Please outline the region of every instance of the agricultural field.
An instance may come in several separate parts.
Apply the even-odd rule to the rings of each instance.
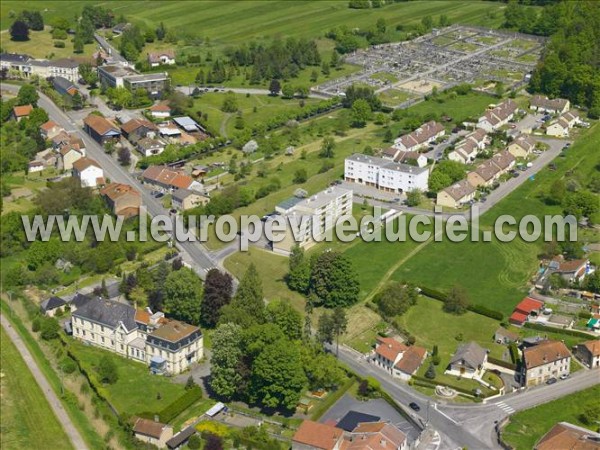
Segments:
[[[188,4],[165,1],[150,2],[144,1],[121,1],[113,3],[115,14],[125,13],[131,21],[155,28],[162,20],[167,28],[172,27],[203,38],[208,37],[213,47],[241,44],[251,39],[266,40],[280,36],[315,38],[322,37],[325,31],[344,24],[350,28],[361,28],[372,27],[379,18],[384,18],[391,28],[398,24],[418,24],[425,15],[437,16],[442,13],[447,15],[451,22],[457,22],[494,27],[500,25],[503,19],[502,5],[495,2],[472,2],[460,4],[450,0],[441,0],[422,2],[397,3],[379,9],[357,10],[348,8],[347,2],[327,0],[317,2],[304,0],[291,3],[284,0],[265,2],[253,0],[249,1],[204,1],[201,8],[190,9]],[[71,17],[84,6],[85,1],[72,1],[66,9],[63,2],[57,0],[41,2],[29,0],[20,2],[12,1],[2,2],[0,27],[7,30],[13,19],[14,13],[23,9],[41,10],[47,23],[57,17]]]
[[[520,449],[533,448],[535,444],[544,434],[548,432],[555,423],[563,421],[587,428],[596,429],[581,421],[581,413],[587,408],[597,406],[597,402],[600,397],[600,384],[593,387],[562,398],[512,415],[509,423],[502,432],[503,439],[515,448]]]
[[[38,448],[71,449],[72,445],[34,378],[12,342],[2,328],[0,334],[0,343],[1,347],[0,358],[1,363],[0,372],[0,421],[2,425],[2,448],[8,450],[14,450],[26,448]]]

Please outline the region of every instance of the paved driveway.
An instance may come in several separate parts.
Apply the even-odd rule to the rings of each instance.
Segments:
[[[416,428],[383,399],[373,399],[366,401],[360,401],[347,394],[335,403],[320,420],[322,422],[333,421],[337,422],[347,414],[351,410],[380,417],[382,421],[388,421],[396,426],[407,435],[410,441],[414,441],[419,435],[419,430]]]

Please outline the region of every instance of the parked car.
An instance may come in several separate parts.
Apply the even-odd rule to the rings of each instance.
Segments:
[[[566,380],[565,379],[569,378],[570,375],[568,374],[564,374],[560,376],[561,381],[562,380]]]
[[[164,195],[164,193],[160,192],[159,192],[155,195],[155,199],[156,198],[158,199],[163,197]]]
[[[553,377],[553,378],[548,379],[546,382],[547,385],[551,385],[557,382],[557,379]]]
[[[420,411],[421,408],[420,407],[417,403],[413,402],[412,401],[409,405],[409,407],[415,411]]]

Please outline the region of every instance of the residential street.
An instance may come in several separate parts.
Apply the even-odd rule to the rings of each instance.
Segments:
[[[75,427],[69,416],[64,409],[59,399],[42,372],[20,336],[13,328],[9,321],[2,315],[0,315],[0,323],[9,337],[15,345],[39,386],[66,433],[72,443],[74,448],[78,450],[87,450],[88,448],[79,432]]]
[[[83,139],[86,146],[87,155],[98,162],[102,167],[107,178],[114,182],[130,184],[140,192],[142,199],[142,204],[146,206],[148,213],[153,217],[159,215],[168,216],[168,210],[163,207],[159,200],[155,199],[146,188],[142,186],[141,182],[131,174],[111,156],[107,154],[101,146],[81,129],[82,124],[77,121],[58,108],[48,97],[39,92],[40,98],[38,102],[39,106],[46,110],[50,118],[61,126],[68,132],[76,134]],[[203,278],[209,269],[218,266],[218,262],[213,258],[208,249],[198,242],[179,242],[176,247],[181,251],[188,254],[189,258],[184,258],[191,262],[195,271]],[[17,93],[20,86],[2,83],[1,88]]]
[[[495,427],[497,423],[516,411],[527,409],[593,386],[600,382],[600,372],[596,370],[581,370],[575,373],[568,379],[553,385],[543,385],[501,397],[486,404],[450,404],[432,399],[414,390],[405,383],[393,378],[380,369],[368,363],[364,356],[355,351],[344,346],[340,346],[339,359],[361,376],[372,376],[379,380],[386,391],[412,415],[423,423],[427,423],[427,410],[429,410],[429,422],[442,438],[440,449],[455,449],[459,447],[466,447],[470,449],[492,449],[501,448],[497,442]],[[422,408],[419,415],[405,407],[412,401],[417,402]]]

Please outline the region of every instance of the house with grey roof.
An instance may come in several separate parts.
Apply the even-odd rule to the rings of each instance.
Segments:
[[[488,351],[475,342],[471,341],[460,346],[452,357],[445,373],[447,374],[456,375],[467,378],[480,378],[484,372],[484,365],[486,364],[487,360]]]
[[[206,205],[210,201],[209,197],[198,192],[183,188],[180,188],[172,192],[172,204],[173,208],[181,210],[186,210],[202,205]]]
[[[59,311],[63,312],[65,307],[68,304],[62,298],[53,296],[43,301],[40,305],[40,310],[45,316],[52,317]]]

